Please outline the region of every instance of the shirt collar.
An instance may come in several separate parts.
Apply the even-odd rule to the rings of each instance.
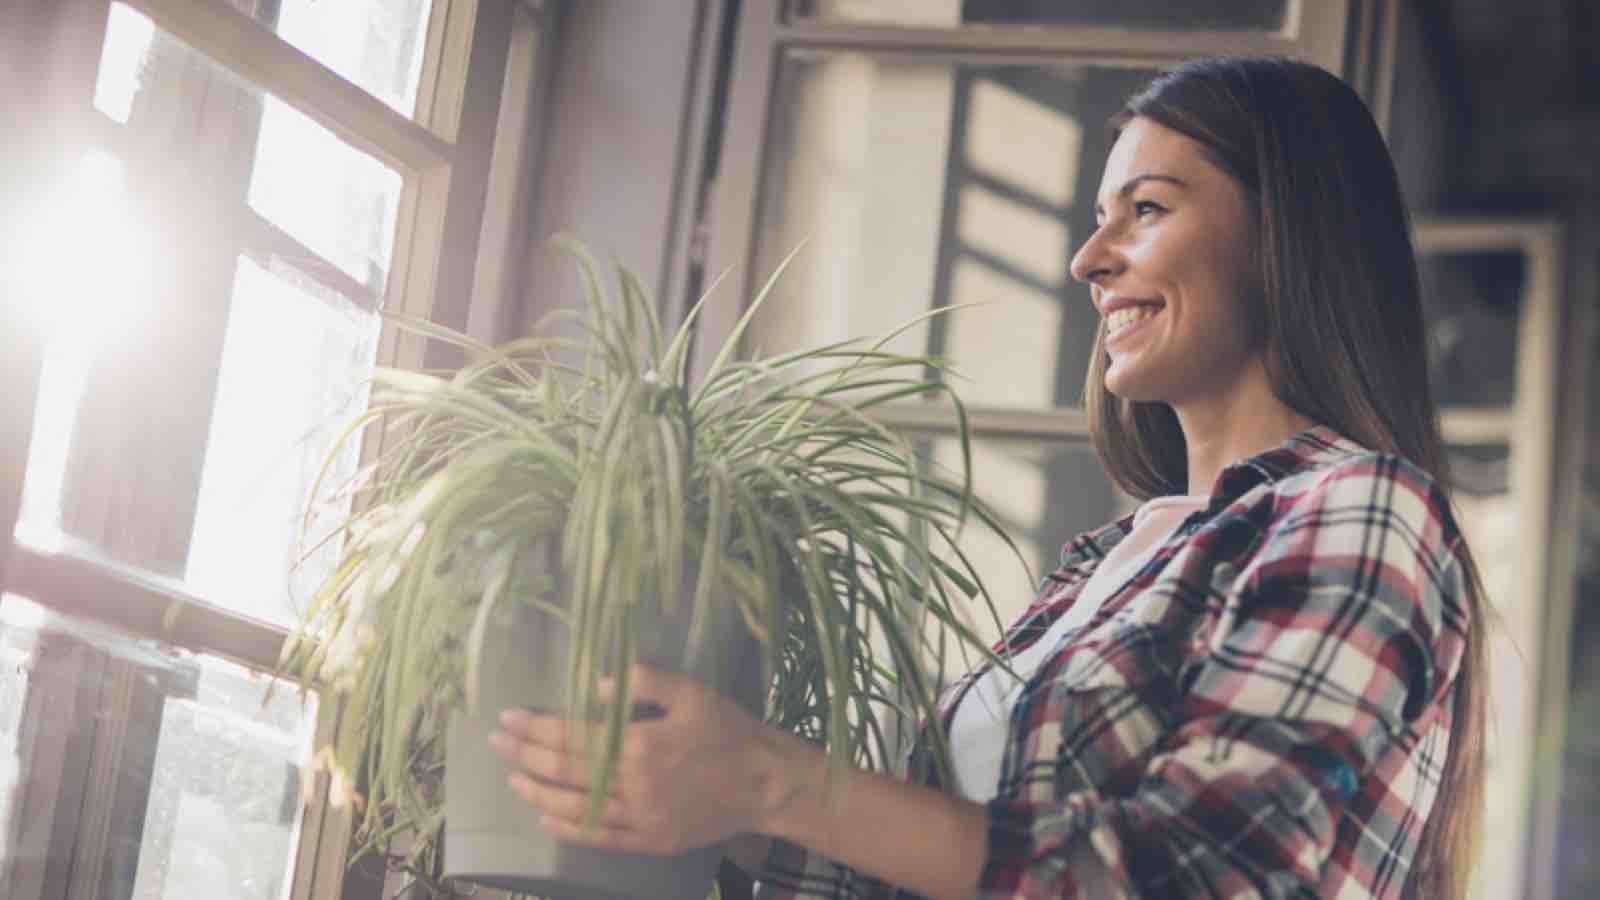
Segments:
[[[1230,504],[1258,485],[1274,483],[1301,472],[1369,451],[1364,447],[1328,426],[1319,424],[1294,435],[1275,447],[1226,466],[1219,475],[1210,496],[1208,512],[1214,513]],[[1075,565],[1102,558],[1132,530],[1135,515],[1131,513],[1100,528],[1080,535],[1062,548],[1061,565]]]
[[[1219,475],[1211,494],[1211,508],[1225,506],[1260,484],[1272,484],[1298,473],[1323,466],[1349,456],[1369,452],[1366,448],[1328,426],[1319,424],[1294,435],[1278,445],[1254,456],[1226,466]]]

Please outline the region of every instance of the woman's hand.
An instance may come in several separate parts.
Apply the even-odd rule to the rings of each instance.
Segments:
[[[562,717],[508,710],[500,716],[501,731],[490,736],[490,746],[513,766],[508,785],[541,813],[541,825],[559,840],[598,848],[662,855],[688,851],[743,833],[763,832],[771,815],[786,803],[784,751],[791,740],[743,711],[735,703],[689,677],[638,665],[630,673],[632,701],[660,709],[661,715],[626,724],[620,756],[597,827],[583,828],[591,796],[589,753],[598,749],[600,729],[571,723]],[[600,684],[601,702],[614,701],[614,678]]]
[[[599,727],[514,710],[501,714],[502,731],[490,737],[491,746],[513,766],[509,786],[541,812],[543,828],[562,841],[604,849],[661,855],[687,851],[747,832],[781,838],[935,900],[966,900],[974,895],[985,856],[987,821],[982,805],[886,776],[844,768],[829,788],[824,753],[797,737],[766,726],[714,691],[687,677],[638,666],[630,672],[632,701],[657,707],[662,715],[626,725],[620,759],[597,827],[583,828],[591,796],[585,748],[598,749]],[[601,687],[602,702],[615,702],[615,683],[607,680]]]

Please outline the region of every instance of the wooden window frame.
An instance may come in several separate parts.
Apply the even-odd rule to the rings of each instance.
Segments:
[[[504,339],[521,284],[507,249],[524,242],[530,181],[526,172],[537,123],[538,77],[544,69],[554,11],[533,0],[433,0],[418,102],[413,118],[395,111],[221,0],[124,0],[165,31],[323,125],[349,144],[393,167],[404,179],[384,304],[387,309],[448,324],[490,341]],[[0,586],[56,611],[110,625],[136,638],[152,639],[270,673],[288,632],[197,597],[178,581],[116,562],[86,542],[68,539],[47,551],[11,539],[0,552]],[[111,0],[26,0],[4,20],[12,37],[2,42],[40,100],[26,109],[24,174],[41,174],[27,164],[75,154],[71,147],[118,147],[117,127],[93,110],[92,98]],[[15,320],[6,326],[8,403],[0,438],[0,520],[14,536],[19,515],[42,355],[42,336]],[[340,897],[352,824],[349,811],[329,805],[325,774],[306,800],[292,875],[294,900]],[[377,364],[413,368],[450,365],[448,350],[387,326],[380,333]],[[307,256],[292,237],[257,221],[251,243]],[[315,729],[317,746],[327,744],[337,723],[337,703],[322,703]],[[347,278],[335,288],[356,292],[361,285]],[[176,439],[206,441],[204,432]]]

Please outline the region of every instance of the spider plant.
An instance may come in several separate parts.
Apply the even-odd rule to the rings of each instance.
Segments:
[[[947,652],[987,653],[970,623],[996,612],[957,540],[968,523],[1001,531],[973,494],[967,420],[938,359],[889,352],[888,340],[850,341],[758,359],[736,359],[741,338],[793,254],[768,281],[696,384],[689,384],[690,345],[703,298],[675,331],[665,330],[635,276],[618,266],[613,286],[583,248],[573,244],[587,305],[539,328],[539,335],[493,347],[428,322],[405,320],[401,326],[464,349],[471,361],[451,374],[378,369],[370,409],[349,426],[341,445],[375,429],[383,450],[337,493],[357,508],[327,539],[341,541],[340,564],[318,592],[283,657],[286,671],[332,688],[346,703],[331,754],[337,779],[357,786],[364,799],[366,850],[380,849],[399,830],[420,836],[405,864],[416,875],[437,874],[445,721],[478,701],[485,635],[516,604],[535,607],[569,630],[566,712],[599,723],[594,797],[604,798],[629,708],[626,675],[657,619],[688,616],[687,666],[707,650],[707,622],[731,609],[761,644],[768,721],[826,747],[832,763],[884,768],[898,757],[887,719],[930,723],[939,765],[945,764],[934,695]],[[932,472],[910,441],[873,418],[878,407],[935,395],[951,400],[962,464],[956,473]],[[620,701],[603,709],[596,699],[597,682],[618,675]]]

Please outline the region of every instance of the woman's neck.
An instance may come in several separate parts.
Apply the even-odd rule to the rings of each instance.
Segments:
[[[1184,434],[1187,452],[1188,492],[1191,496],[1209,494],[1222,470],[1229,465],[1272,448],[1316,424],[1283,403],[1271,389],[1264,366],[1252,366],[1241,383],[1225,393],[1173,406]]]

